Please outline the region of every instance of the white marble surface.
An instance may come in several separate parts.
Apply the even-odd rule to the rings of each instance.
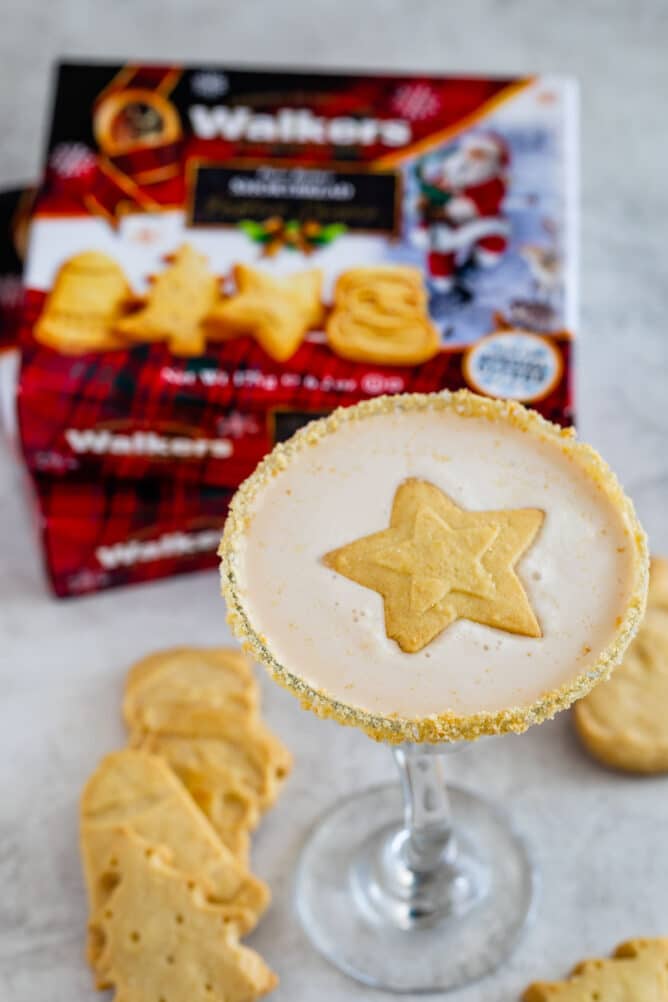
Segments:
[[[666,123],[668,12],[661,0],[637,2],[472,0],[455,5],[436,0],[339,0],[214,2],[165,0],[89,4],[82,0],[3,0],[0,39],[0,184],[29,177],[37,170],[50,63],[58,53],[413,69],[498,71],[557,70],[575,73],[582,82],[583,120],[582,335],[578,357],[580,431],[602,449],[633,494],[657,551],[668,552],[668,469],[666,392],[668,285],[666,262],[668,128]],[[177,643],[221,643],[227,636],[214,573],[63,603],[49,597],[41,573],[29,508],[15,464],[3,445],[0,452],[0,994],[2,1002],[84,1002],[95,997],[82,956],[84,902],[76,848],[76,801],[82,782],[98,758],[123,740],[118,709],[124,667],[151,648]],[[536,920],[511,961],[492,977],[452,997],[454,1002],[510,1002],[533,977],[562,975],[581,955],[606,953],[621,938],[668,932],[666,828],[668,824],[668,779],[632,780],[603,771],[580,752],[566,716],[520,738],[500,739],[468,748],[450,762],[457,779],[507,802],[531,841],[543,882]],[[297,767],[283,799],[261,829],[255,844],[256,869],[273,884],[276,905],[252,940],[282,974],[276,1000],[383,999],[382,994],[362,989],[329,967],[308,945],[292,913],[291,882],[299,847],[313,819],[340,794],[393,775],[389,754],[363,737],[304,714],[287,694],[265,685],[268,718],[296,752]]]

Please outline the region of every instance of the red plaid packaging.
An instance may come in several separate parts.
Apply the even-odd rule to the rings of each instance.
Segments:
[[[47,572],[56,595],[63,597],[80,595],[116,586],[137,583],[216,566],[216,551],[232,491],[215,488],[195,488],[156,480],[137,483],[100,482],[38,477],[35,481]]]
[[[162,344],[91,355],[63,364],[63,357],[30,342],[24,349],[19,412],[23,445],[30,440],[29,465],[34,472],[60,475],[92,470],[104,476],[138,479],[166,475],[177,481],[237,487],[275,442],[284,440],[308,420],[342,406],[385,393],[428,392],[445,387],[455,389],[472,385],[465,372],[473,354],[467,346],[441,352],[433,359],[418,366],[392,366],[354,362],[336,357],[324,342],[307,340],[287,363],[274,363],[251,338],[241,337],[228,344],[212,346],[205,356],[192,360],[175,359]],[[556,332],[536,345],[539,357],[549,344],[560,377],[536,406],[548,419],[565,424],[571,419],[570,384],[567,377],[572,361],[572,340],[566,332]],[[521,335],[500,333],[483,346],[478,365],[488,364],[491,378],[497,378],[494,366],[508,366],[504,355],[496,356],[493,348]],[[531,361],[532,340],[522,334],[530,353],[520,359],[522,345],[515,359],[517,381],[532,377],[525,374],[533,364],[541,375],[542,358]],[[41,297],[29,292],[26,315],[39,310]]]
[[[217,504],[246,477],[267,449],[313,417],[379,394],[461,388],[521,400],[562,425],[572,423],[572,341],[575,325],[575,228],[576,92],[571,82],[557,77],[490,78],[298,73],[219,67],[69,64],[60,66],[44,176],[31,220],[22,327],[18,411],[21,448],[45,509],[47,554],[57,592],[68,594],[166,573],[209,557],[182,554],[126,569],[97,567],[75,531],[80,519],[123,543],[121,510],[150,482],[160,512],[170,491],[189,501],[174,511],[168,532],[185,532],[210,489]]]
[[[234,486],[246,475],[283,425],[380,393],[470,386],[477,391],[524,400],[561,423],[572,422],[570,341],[575,321],[574,226],[575,97],[571,83],[557,78],[488,79],[299,74],[216,68],[66,64],[60,67],[44,182],[36,205],[29,256],[20,397],[21,440],[32,471],[142,478],[147,475]],[[60,268],[80,252],[100,251],[117,263],[138,299],[150,293],[149,279],[165,270],[165,257],[186,243],[203,255],[219,281],[221,298],[235,296],[235,268],[241,264],[275,280],[317,268],[322,276],[323,316],[289,358],[276,362],[250,331],[214,341],[187,358],[171,353],[168,340],[122,344],[73,356],[34,336]],[[337,278],[366,265],[419,268],[423,275],[426,308],[440,344],[426,361],[390,365],[382,352],[363,361],[340,355],[327,331]]]

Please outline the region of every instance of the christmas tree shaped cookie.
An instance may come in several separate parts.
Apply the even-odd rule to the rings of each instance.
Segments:
[[[103,861],[103,876],[110,893],[90,924],[99,947],[98,984],[101,988],[115,987],[117,1002],[146,1002],[163,999],[172,1002],[250,1002],[271,990],[277,984],[277,978],[258,954],[240,944],[236,932],[227,924],[225,908],[209,903],[203,889],[196,880],[173,867],[167,855],[139,838],[121,830],[117,832]]]

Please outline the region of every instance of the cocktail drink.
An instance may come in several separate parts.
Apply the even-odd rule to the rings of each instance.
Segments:
[[[402,796],[394,786],[371,789],[336,804],[313,832],[303,852],[297,879],[297,904],[306,930],[317,947],[342,969],[367,984],[407,992],[451,989],[489,972],[511,951],[531,910],[535,879],[524,843],[502,811],[468,791],[444,785],[445,753],[457,742],[522,730],[549,718],[587,692],[619,662],[642,617],[647,581],[647,542],[630,503],[610,469],[594,450],[517,404],[461,393],[396,396],[359,404],[312,423],[273,451],[235,495],[221,545],[221,575],[231,626],[253,656],[315,712],[358,727],[392,747],[400,771]]]

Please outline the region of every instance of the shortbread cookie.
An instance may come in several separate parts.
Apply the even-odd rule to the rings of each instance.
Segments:
[[[250,1002],[274,988],[278,979],[257,953],[239,944],[237,936],[227,923],[225,909],[210,903],[197,880],[175,868],[167,858],[148,843],[127,832],[115,832],[101,863],[101,875],[110,893],[91,921],[91,935],[98,948],[98,988],[115,988],[115,1002]]]
[[[315,269],[280,278],[275,277],[240,264],[234,269],[238,293],[219,302],[207,317],[205,325],[207,337],[217,341],[245,335],[253,337],[273,360],[279,362],[285,361],[296,352],[309,329],[320,325],[322,317],[321,293],[322,273]]]
[[[520,558],[532,544],[542,524],[545,513],[537,509],[512,509],[501,511],[469,511],[461,508],[436,486],[423,480],[407,479],[395,490],[389,528],[353,541],[323,556],[326,566],[361,585],[379,592],[384,600],[386,633],[407,653],[417,653],[457,619],[462,618],[528,637],[541,637],[541,630],[522,584],[514,569]]]
[[[174,254],[168,267],[155,277],[143,306],[116,325],[116,331],[120,336],[135,342],[147,342],[166,341],[171,352],[180,356],[197,356],[203,354],[205,347],[205,337],[201,323],[218,299],[218,280],[209,269],[206,257],[198,252],[190,244],[184,244]]]
[[[263,812],[273,805],[292,766],[291,756],[283,744],[258,721],[230,721],[214,733],[186,737],[169,734],[149,734],[134,739],[145,750],[162,757],[187,785],[191,774],[195,774],[200,792],[208,787],[215,802],[216,790],[240,788],[255,804],[259,812]]]
[[[128,672],[123,708],[124,721],[131,732],[164,733],[185,735],[216,732],[219,726],[225,726],[229,718],[244,717],[255,711],[258,701],[258,689],[250,662],[240,651],[228,648],[189,648],[183,647],[157,652],[138,661]]]
[[[223,845],[210,824],[164,761],[143,751],[129,749],[109,755],[102,761],[84,789],[81,802],[81,852],[91,911],[96,911],[107,893],[102,878],[102,866],[118,828],[125,827],[154,845],[164,846],[171,852],[175,867],[200,880],[210,898],[225,907],[228,915],[242,932],[250,930],[269,903],[269,890],[264,883],[251,875]]]
[[[126,346],[124,341],[114,333],[115,326],[122,317],[131,300],[131,291],[122,269],[111,256],[97,251],[85,251],[67,260],[60,268],[41,315],[34,329],[35,338],[40,342],[64,354],[76,354],[117,349]]]
[[[668,997],[668,938],[632,940],[619,946],[611,959],[595,959],[582,962],[572,972],[567,980],[559,982],[536,982],[528,987],[522,997],[522,1002],[664,1002]]]
[[[185,765],[174,770],[199,808],[207,817],[224,845],[245,865],[249,864],[250,841],[250,832],[257,826],[260,814],[256,798],[239,782],[230,770],[198,769]]]
[[[668,561],[653,557],[650,568],[650,581],[647,610],[637,635],[627,651],[623,662],[608,681],[598,686],[574,707],[574,718],[578,734],[586,748],[599,760],[609,766],[631,772],[646,774],[668,771]]]
[[[129,730],[131,744],[164,757],[213,826],[223,843],[244,863],[248,860],[249,833],[258,823],[261,813],[274,802],[281,784],[291,768],[291,757],[280,741],[272,735],[256,717],[258,690],[251,667],[244,655],[234,649],[176,648],[143,658],[129,672],[124,703],[124,717]]]
[[[428,316],[426,292],[418,269],[389,265],[351,269],[338,279],[334,295],[334,307],[326,326],[327,338],[334,352],[343,357],[356,361],[393,365],[415,365],[428,361],[440,350],[440,335]]]
[[[316,327],[322,323],[324,311],[321,298],[322,294],[323,274],[320,269],[314,268],[297,272],[279,279],[273,277],[260,270],[250,268],[245,265],[238,265],[234,272],[239,290],[250,292],[254,291],[263,295],[271,294],[277,290],[281,293],[286,293],[295,298],[310,327]]]

